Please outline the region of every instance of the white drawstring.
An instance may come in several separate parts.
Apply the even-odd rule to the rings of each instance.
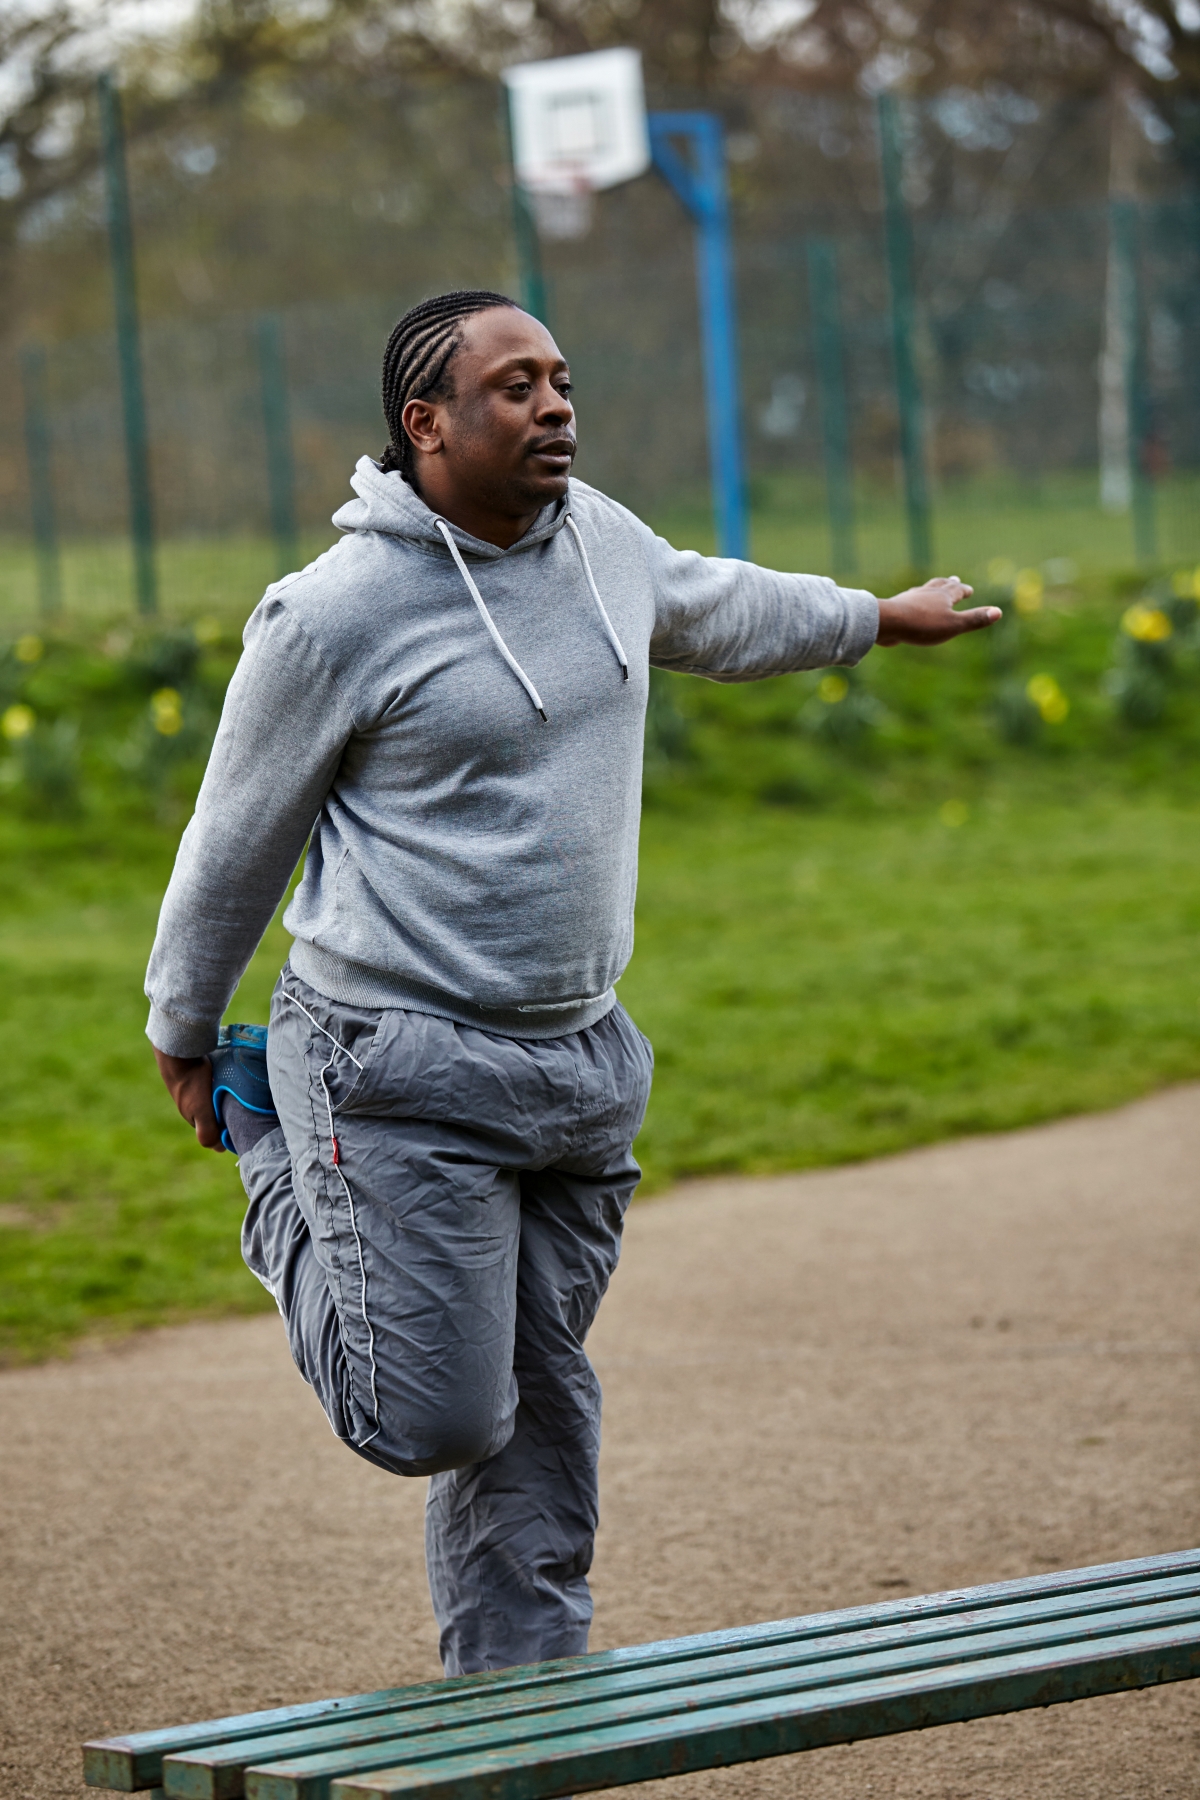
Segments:
[[[608,638],[622,668],[624,681],[628,681],[629,673],[627,658],[604,605],[590,566],[582,536],[570,512],[564,518],[575,539],[591,594]]]
[[[447,545],[458,570],[474,601],[483,622],[494,644],[523,687],[543,721],[548,723],[548,717],[537,689],[508,647],[493,619],[444,519],[436,516],[434,522]],[[624,681],[629,679],[628,660],[605,607],[593,575],[582,536],[572,516],[568,511],[564,519],[575,540],[590,593],[611,646],[621,667]]]
[[[445,521],[435,517],[435,522],[449,549],[453,559],[477,607],[484,624],[501,655],[521,683],[543,721],[548,723],[548,718],[536,688],[508,647],[494,622]]]
[[[287,990],[280,988],[281,996],[297,1006],[298,1008],[316,1029],[328,1038],[331,1043],[362,1072],[363,1066],[344,1045],[322,1026],[294,995]]]

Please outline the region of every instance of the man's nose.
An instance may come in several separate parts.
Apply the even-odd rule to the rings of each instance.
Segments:
[[[574,417],[573,408],[569,398],[552,385],[547,384],[545,389],[539,396],[538,417],[566,423]]]

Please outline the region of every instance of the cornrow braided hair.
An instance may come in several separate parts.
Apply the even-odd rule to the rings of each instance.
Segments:
[[[461,290],[429,298],[412,307],[394,326],[385,349],[382,373],[382,407],[391,437],[380,459],[383,471],[396,470],[414,485],[415,461],[413,445],[402,423],[403,408],[410,400],[445,395],[447,368],[462,343],[461,324],[474,314],[499,307],[519,309],[511,297],[484,290]]]

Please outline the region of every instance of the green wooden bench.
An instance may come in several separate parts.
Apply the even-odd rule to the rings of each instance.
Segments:
[[[1197,1550],[856,1608],[89,1743],[83,1748],[86,1783],[127,1793],[146,1789],[183,1800],[498,1800],[537,1800],[1200,1676],[1200,1554]]]

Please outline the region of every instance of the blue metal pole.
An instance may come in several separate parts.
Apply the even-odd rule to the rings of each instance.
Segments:
[[[721,119],[712,113],[650,113],[648,121],[653,161],[688,211],[696,226],[696,263],[701,322],[710,468],[718,550],[724,557],[746,558],[748,548],[744,475],[742,453],[736,321],[724,134]],[[691,147],[691,160],[684,159],[676,145],[681,138]]]

